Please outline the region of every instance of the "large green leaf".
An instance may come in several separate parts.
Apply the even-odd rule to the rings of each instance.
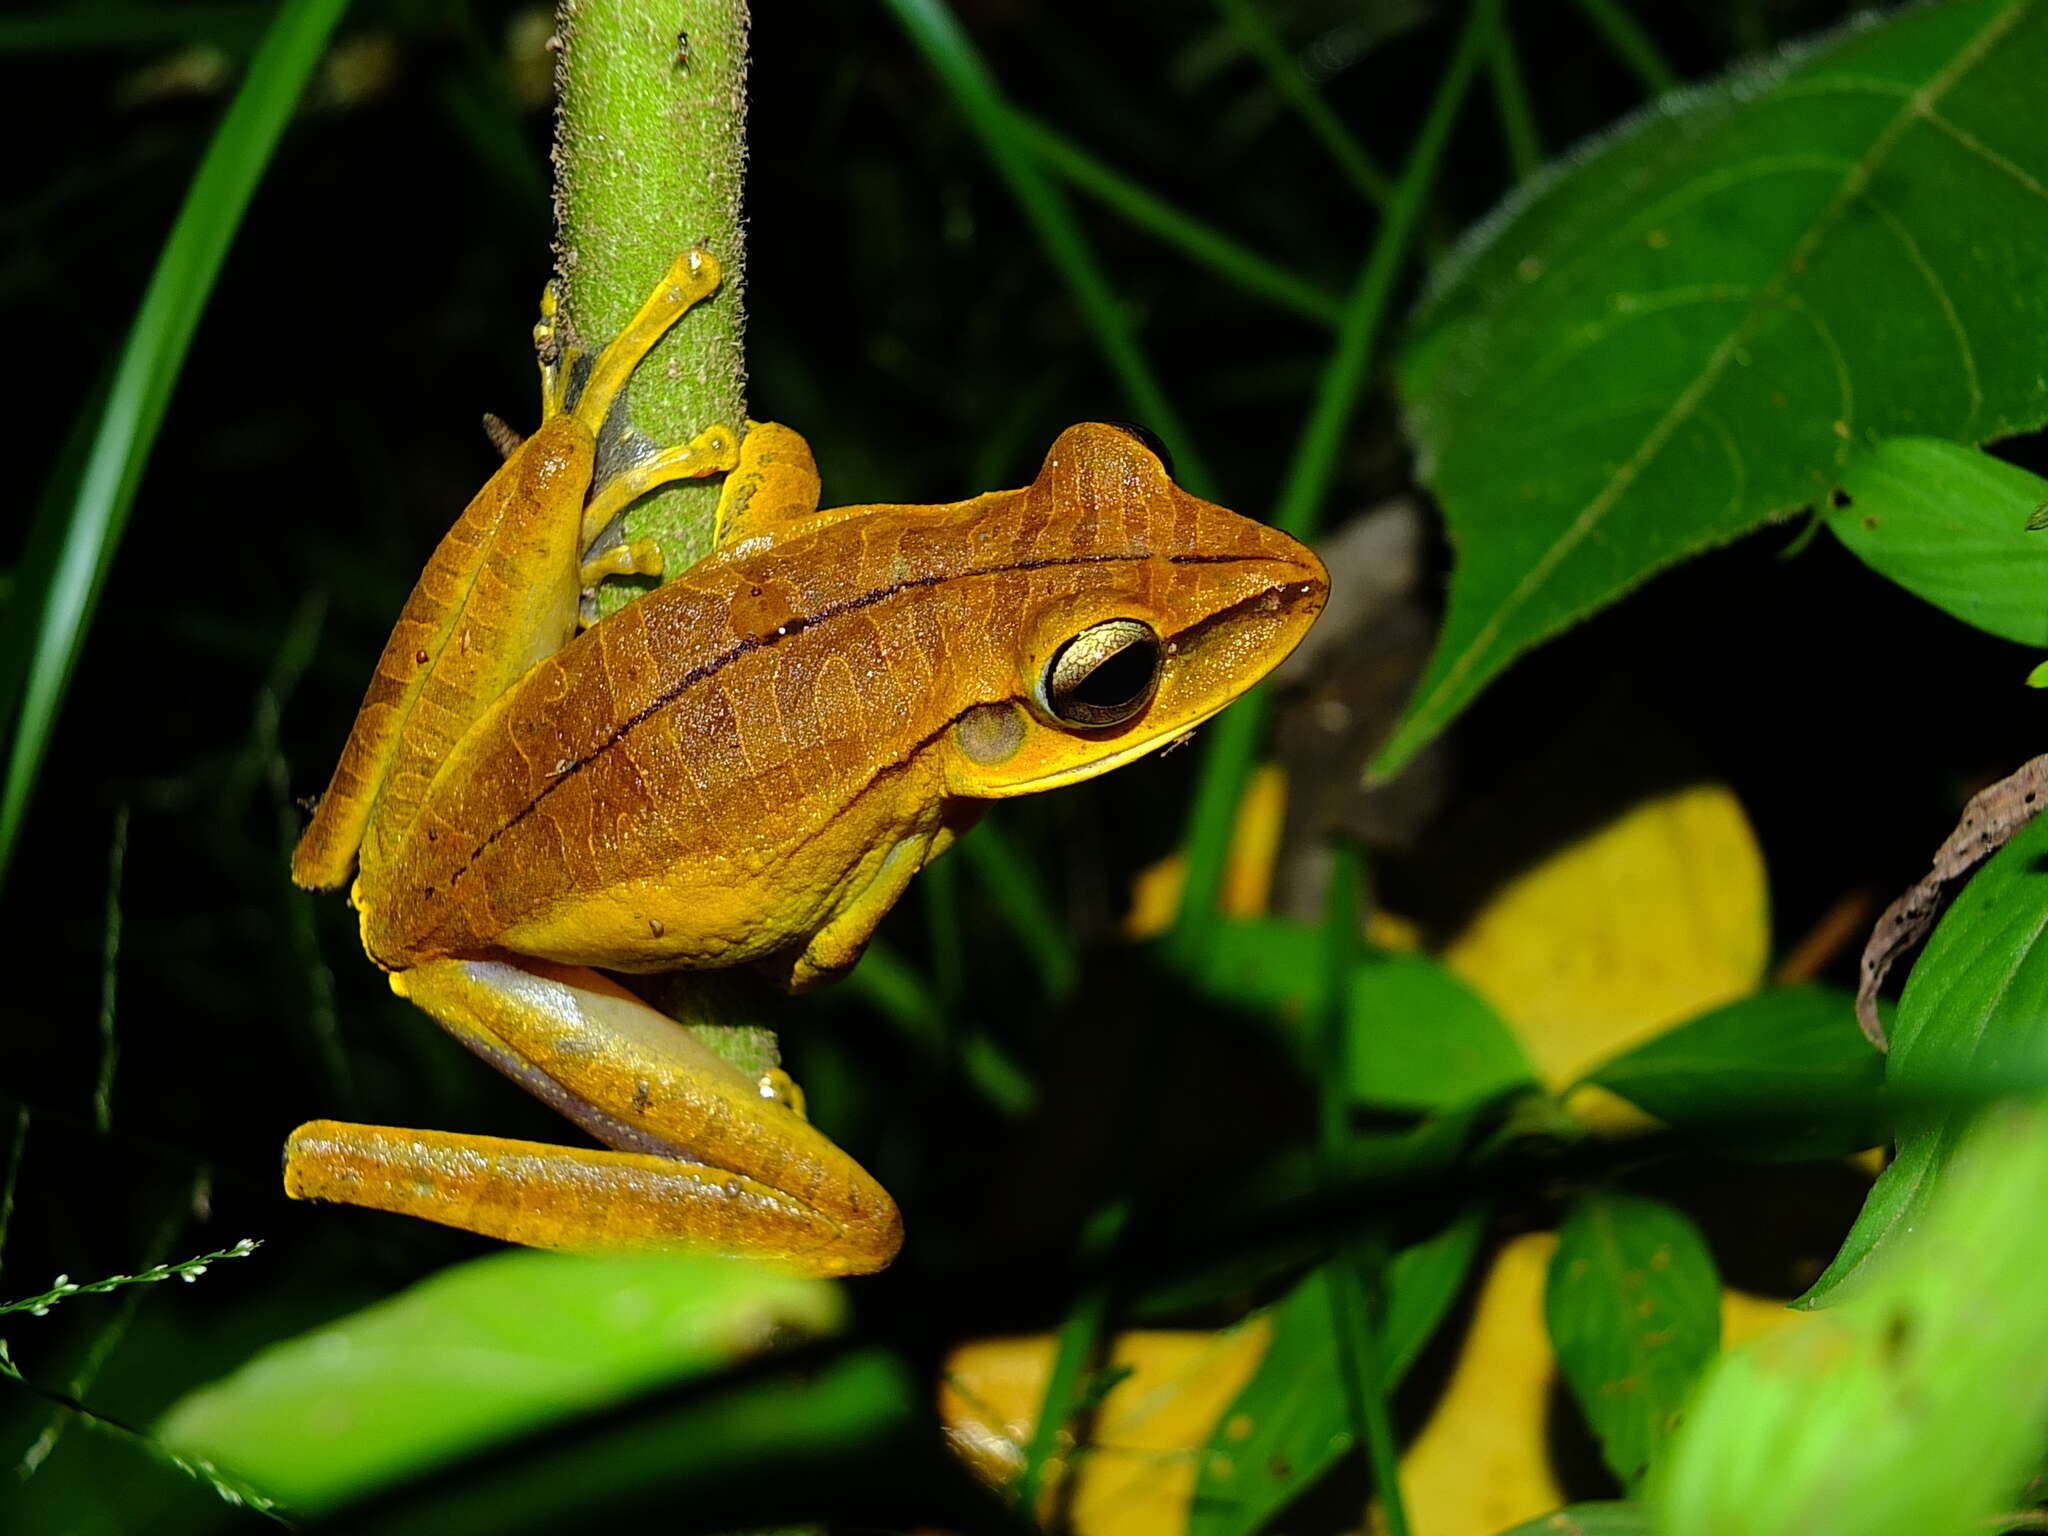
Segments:
[[[2029,529],[2029,521],[2048,499],[2048,481],[1975,450],[1938,439],[1900,437],[1856,458],[1844,479],[1851,504],[1829,509],[1828,524],[1843,543],[1871,568],[1956,617],[1996,635],[2035,646],[2048,646],[2048,532]]]
[[[1738,1157],[1758,1161],[1812,1160],[1851,1153],[1886,1140],[1879,1098],[1884,1064],[1857,1027],[1852,995],[1837,988],[1802,986],[1768,989],[1678,1025],[1595,1070],[1587,1078],[1625,1098],[1673,1128],[1698,1135]]]
[[[2034,0],[1961,0],[1850,28],[1805,54],[1773,58],[1644,115],[1509,205],[1438,280],[1403,363],[1402,384],[1424,474],[1443,506],[1459,556],[1439,650],[1376,771],[1393,772],[1519,654],[1626,592],[1659,568],[1826,496],[1858,449],[1885,437],[1919,433],[1973,443],[2032,428],[2048,418],[2048,373],[2039,364],[2048,315],[2048,143],[2034,128],[2048,62],[2048,10]]]
[[[1339,1350],[1333,1344],[1334,1317],[1330,1265],[1312,1271],[1272,1309],[1273,1338],[1257,1371],[1223,1416],[1202,1460],[1186,1536],[1248,1536],[1309,1487],[1354,1445]],[[1378,1390],[1391,1393],[1443,1320],[1462,1287],[1486,1228],[1486,1208],[1470,1206],[1434,1236],[1400,1251],[1387,1268],[1385,1313],[1377,1353],[1384,1374]]]
[[[1545,1316],[1561,1369],[1617,1477],[1633,1491],[1647,1472],[1653,1455],[1674,1426],[1689,1390],[1719,1346],[1719,1276],[1704,1242],[1688,1217],[1660,1202],[1617,1193],[1595,1192],[1575,1202],[1560,1230],[1546,1285]]]
[[[535,1427],[621,1401],[650,1387],[706,1375],[782,1342],[835,1329],[844,1311],[838,1287],[735,1261],[663,1256],[588,1257],[518,1251],[501,1254],[442,1272],[393,1298],[263,1352],[232,1375],[186,1396],[161,1422],[157,1435],[171,1450],[225,1467],[297,1510],[315,1512]]]
[[[1843,1298],[1843,1288],[1871,1259],[1930,1218],[1957,1172],[1962,1129],[1988,1096],[2048,1087],[2048,946],[2040,943],[2048,922],[2048,816],[2026,825],[1964,888],[1931,937],[1900,1000],[1886,1074],[1899,1152],[1878,1180],[1834,1262],[1801,1301],[1805,1307]]]
[[[1870,1265],[1853,1298],[1827,1313],[1727,1352],[1709,1371],[1651,1487],[1663,1536],[1964,1536],[2022,1523],[1998,1517],[2032,1501],[2022,1490],[2048,1434],[2048,1309],[2041,1305],[2041,1276],[2048,1271],[2048,1225],[2039,1220],[2040,1191],[2048,1185],[2048,1111],[2038,1101],[1981,1111],[1960,1139],[1960,1154],[1920,1224]]]
[[[1534,1072],[1510,1031],[1484,1000],[1434,959],[1414,954],[1367,952],[1351,968],[1345,1004],[1346,1064],[1348,1092],[1361,1103],[1406,1110],[1449,1110],[1534,1080]],[[1308,1036],[1308,1008],[1316,985],[1324,940],[1314,929],[1274,918],[1219,922],[1205,956],[1201,980],[1205,991],[1220,1001],[1273,1016],[1287,1029],[1312,1071],[1317,1065]]]

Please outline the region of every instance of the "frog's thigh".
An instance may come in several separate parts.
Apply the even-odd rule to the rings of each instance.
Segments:
[[[692,1247],[759,1258],[819,1274],[865,1273],[885,1266],[901,1244],[900,1216],[885,1191],[829,1139],[666,1018],[592,970],[501,960],[434,962],[401,974],[405,993],[477,1053],[616,1150],[600,1151],[480,1137],[318,1122],[301,1128],[287,1146],[287,1193],[413,1215],[531,1246],[588,1249]]]

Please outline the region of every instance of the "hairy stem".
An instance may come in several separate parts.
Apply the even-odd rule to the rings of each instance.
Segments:
[[[566,340],[593,351],[622,328],[679,251],[698,244],[716,256],[725,271],[721,291],[677,325],[636,373],[628,392],[631,426],[658,445],[684,442],[714,422],[740,426],[745,414],[743,190],[749,14],[744,0],[562,0],[557,15],[559,105],[555,154],[556,266]],[[627,537],[653,537],[673,570],[684,568],[708,552],[717,489],[716,481],[672,487],[645,497],[627,513]],[[600,595],[606,612],[631,599],[632,585],[614,581]]]

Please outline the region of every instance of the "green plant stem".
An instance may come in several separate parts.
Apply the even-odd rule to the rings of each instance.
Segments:
[[[1111,167],[1059,131],[1012,106],[1011,121],[1042,164],[1078,190],[1242,290],[1320,324],[1334,325],[1342,314],[1342,300],[1160,198],[1138,182]]]
[[[1613,50],[1635,72],[1653,96],[1678,87],[1681,79],[1620,0],[1577,0],[1581,9]]]
[[[1179,482],[1198,495],[1217,500],[1218,489],[1179,411],[1173,406],[1140,347],[1126,307],[1116,296],[1063,195],[1046,177],[987,66],[943,0],[883,0],[951,94],[1074,297],[1135,413],[1166,440],[1176,456]]]
[[[657,445],[680,444],[716,422],[739,427],[745,418],[743,173],[745,157],[748,14],[744,0],[561,0],[557,21],[559,102],[556,155],[557,276],[567,341],[593,351],[623,328],[677,256],[694,245],[708,250],[723,266],[722,288],[675,326],[635,374],[626,397],[631,426]],[[716,480],[666,488],[643,498],[626,514],[627,537],[651,537],[662,547],[671,571],[686,568],[709,550]],[[614,581],[600,591],[600,608],[610,612],[636,595],[633,584]]]
[[[33,612],[18,653],[11,645],[0,664],[18,671],[21,703],[0,792],[0,881],[11,861],[78,654],[195,332],[235,234],[304,87],[348,0],[285,0],[261,41],[191,183],[129,331],[73,492],[46,498],[25,546],[39,558],[23,560],[11,606]]]
[[[1368,202],[1384,208],[1394,193],[1389,179],[1303,73],[1297,61],[1254,0],[1217,0],[1218,9],[1267,72],[1270,82],[1308,126],[1356,190]]]
[[[1541,166],[1543,151],[1515,46],[1512,28],[1504,23],[1496,28],[1489,58],[1489,75],[1515,181],[1524,182]]]
[[[1343,438],[1364,389],[1394,285],[1410,249],[1450,133],[1479,63],[1486,55],[1500,22],[1499,0],[1475,0],[1351,294],[1280,493],[1272,522],[1302,540],[1314,538],[1335,473]],[[1258,690],[1218,718],[1206,745],[1187,837],[1187,875],[1170,944],[1174,959],[1197,968],[1208,950],[1237,805],[1254,764],[1270,710],[1267,691]]]

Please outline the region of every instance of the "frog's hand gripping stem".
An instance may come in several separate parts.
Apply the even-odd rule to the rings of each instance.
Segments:
[[[302,886],[329,890],[346,883],[366,834],[391,842],[404,834],[440,762],[473,722],[537,661],[557,650],[575,634],[584,581],[620,571],[659,569],[652,551],[635,546],[585,566],[584,554],[605,525],[634,497],[668,481],[723,472],[735,463],[735,432],[714,427],[688,444],[657,452],[622,470],[590,497],[596,440],[633,370],[668,329],[719,285],[719,264],[704,251],[684,252],[627,327],[593,360],[573,408],[564,404],[572,362],[552,341],[552,297],[544,303],[542,366],[545,420],[538,431],[519,445],[469,505],[430,558],[385,646],[334,775],[293,857],[293,877]]]
[[[870,1273],[886,1266],[901,1245],[901,1217],[885,1190],[794,1110],[708,1051],[687,1032],[596,972],[533,961],[435,961],[394,976],[392,983],[479,1055],[616,1150],[606,1151],[466,1135],[318,1122],[299,1127],[286,1146],[287,1193],[410,1215],[530,1246],[591,1251],[683,1247],[747,1256],[809,1274]]]

